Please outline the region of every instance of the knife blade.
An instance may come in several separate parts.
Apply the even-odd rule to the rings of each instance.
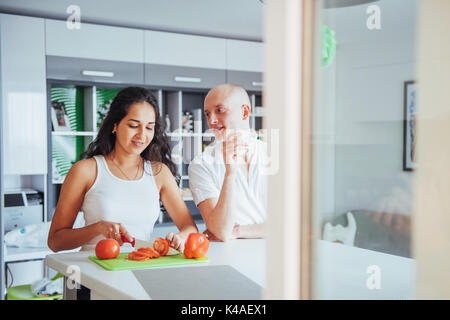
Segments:
[[[137,239],[135,239],[135,249],[143,248],[148,247],[153,248],[153,243],[148,241]],[[180,253],[181,252],[171,247],[169,247],[169,249],[166,255],[168,256],[172,255],[176,255]]]
[[[153,248],[153,243],[151,242],[139,239],[135,239],[135,243],[134,247],[136,250],[140,248],[144,248],[148,247]]]
[[[123,243],[130,243],[132,247],[134,247],[137,251],[137,249],[142,248],[148,247],[153,248],[153,243],[151,242],[139,239],[133,238],[130,240],[128,240],[121,232],[121,239]]]
[[[147,247],[153,248],[153,243],[148,241],[134,238],[133,237],[131,241],[126,238],[122,233],[121,235],[122,240],[124,243],[127,242],[129,243],[135,248],[133,249],[138,250],[140,248],[149,248]],[[165,255],[176,255],[180,253],[181,252],[171,247],[169,247],[169,250],[167,254]]]

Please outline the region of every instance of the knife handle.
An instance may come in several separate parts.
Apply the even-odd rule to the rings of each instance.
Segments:
[[[121,232],[120,236],[121,234],[121,238],[122,242],[127,243],[129,243],[133,246],[131,247],[135,247],[135,238],[132,238],[131,242],[130,240],[128,240]]]

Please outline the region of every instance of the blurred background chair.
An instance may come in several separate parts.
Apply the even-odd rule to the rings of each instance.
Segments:
[[[367,210],[352,210],[351,213],[356,227],[355,229],[353,245],[362,248],[386,253],[411,258],[411,216],[395,213],[379,212]],[[337,234],[346,235],[351,234],[352,228],[352,220],[349,225],[348,212],[337,216],[325,222],[323,230],[323,239],[335,242],[351,245],[340,239],[329,237],[330,231],[337,228]]]

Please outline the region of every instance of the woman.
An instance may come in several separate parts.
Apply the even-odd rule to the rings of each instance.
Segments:
[[[82,156],[87,158],[74,164],[65,179],[49,232],[48,245],[53,251],[70,250],[81,246],[85,249],[92,249],[100,239],[113,238],[122,245],[121,233],[129,240],[133,238],[149,240],[154,224],[159,216],[161,200],[180,232],[176,234],[169,233],[166,237],[175,249],[182,250],[188,234],[198,231],[190,213],[181,197],[174,175],[177,169],[171,159],[170,149],[167,139],[161,127],[157,102],[149,90],[136,87],[130,87],[120,91],[114,99],[94,141],[89,145],[88,149]],[[84,228],[74,229],[73,225],[80,208],[83,212],[86,223]]]

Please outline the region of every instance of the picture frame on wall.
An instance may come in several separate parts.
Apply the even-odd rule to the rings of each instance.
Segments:
[[[54,101],[52,101],[51,116],[52,124],[54,132],[55,131],[70,131],[71,129],[64,102]]]
[[[403,160],[403,171],[413,171],[417,166],[416,161],[417,129],[417,85],[416,81],[405,81],[404,84],[404,137]]]

